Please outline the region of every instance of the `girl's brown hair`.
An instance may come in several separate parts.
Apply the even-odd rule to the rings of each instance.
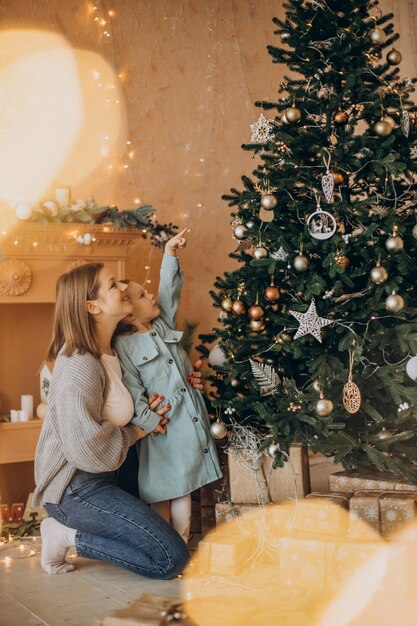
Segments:
[[[61,275],[57,282],[53,337],[48,352],[48,360],[55,360],[60,352],[66,356],[71,356],[76,350],[81,354],[88,352],[99,358],[101,355],[95,329],[95,321],[93,316],[87,312],[87,301],[96,299],[98,295],[99,283],[98,274],[103,267],[103,263],[90,263],[75,268],[68,272]]]

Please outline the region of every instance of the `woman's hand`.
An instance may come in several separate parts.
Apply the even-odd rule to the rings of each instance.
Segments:
[[[165,400],[164,396],[160,396],[155,393],[149,398],[148,404],[150,409],[155,412],[162,417],[157,427],[151,433],[152,436],[156,436],[158,434],[166,434],[166,424],[168,424],[170,420],[168,417],[164,417],[167,412],[171,409],[171,405],[167,405],[158,410],[156,410],[160,404]]]
[[[203,390],[204,386],[203,384],[202,375],[200,371],[197,371],[201,368],[202,364],[202,360],[199,359],[194,365],[194,371],[189,374],[187,378],[188,381],[191,386],[196,389]]]

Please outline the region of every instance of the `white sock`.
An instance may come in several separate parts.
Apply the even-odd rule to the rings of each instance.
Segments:
[[[41,522],[41,534],[42,538],[41,559],[42,568],[49,574],[59,574],[66,573],[75,569],[74,564],[67,562],[65,558],[69,548],[75,545],[75,540],[76,530],[68,528],[57,521],[54,518],[48,517]]]
[[[171,520],[173,526],[182,537],[186,543],[188,542],[191,522],[191,494],[187,494],[187,495],[171,500]]]

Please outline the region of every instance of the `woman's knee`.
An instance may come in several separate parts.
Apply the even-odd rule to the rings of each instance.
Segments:
[[[183,572],[184,569],[188,562],[190,555],[187,546],[183,540],[178,536],[179,541],[174,545],[171,548],[165,555],[164,564],[160,563],[160,578],[163,580],[172,578]]]

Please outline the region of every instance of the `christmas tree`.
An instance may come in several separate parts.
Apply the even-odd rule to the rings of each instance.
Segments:
[[[410,97],[416,80],[400,77],[398,65],[402,62],[391,14],[383,15],[376,0],[287,0],[285,20],[273,19],[282,45],[267,47],[274,63],[283,63],[292,71],[279,86],[277,102],[261,101],[255,104],[263,110],[252,127],[251,144],[242,147],[252,152],[257,164],[252,177],[242,176],[243,188],[224,196],[233,210],[231,222],[237,248],[229,255],[239,263],[236,269],[217,278],[212,296],[222,324],[209,335],[202,335],[201,353],[209,354],[210,341],[219,340],[208,357],[215,370],[213,402],[229,420],[258,430],[264,447],[275,457],[275,466],[280,466],[295,441],[342,462],[346,469],[386,469],[417,483],[417,341],[416,276],[417,227],[415,217],[416,183],[416,148],[415,109]]]

